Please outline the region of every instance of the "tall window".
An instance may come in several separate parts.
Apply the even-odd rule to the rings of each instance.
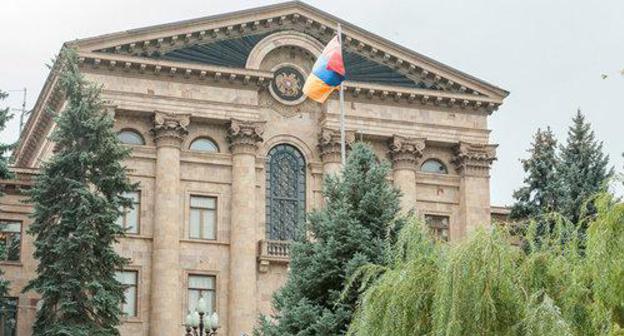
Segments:
[[[17,298],[8,298],[7,303],[5,307],[0,306],[0,335],[5,336],[17,336]]]
[[[425,221],[436,237],[444,241],[449,241],[449,223],[450,221],[449,216],[433,215],[425,215]]]
[[[203,297],[206,301],[208,305],[208,309],[207,314],[212,314],[216,308],[216,279],[214,276],[200,275],[189,275],[188,282],[188,308],[189,312],[195,311],[199,299]]]
[[[116,275],[117,280],[124,286],[124,301],[121,307],[122,313],[127,317],[135,317],[137,316],[138,280],[138,272],[134,271],[125,271],[121,272],[117,272]]]
[[[191,196],[190,201],[189,237],[197,239],[209,239],[213,240],[216,239],[216,204],[217,202],[215,197]]]
[[[132,208],[124,208],[122,216],[117,219],[117,224],[126,229],[126,233],[135,234],[139,234],[140,210],[140,192],[130,192],[123,195],[132,200]]]
[[[4,261],[13,261],[17,262],[20,261],[21,251],[21,222],[7,221],[0,221],[0,243],[3,247],[5,252],[4,257]]]
[[[146,143],[145,142],[142,136],[137,131],[131,130],[123,130],[118,133],[117,136],[120,142],[124,144],[137,145],[143,145]]]
[[[293,240],[295,237],[295,231],[298,224],[303,222],[305,214],[305,161],[303,156],[295,147],[285,144],[280,144],[271,149],[267,157],[266,172],[266,210],[267,238],[274,240]]]

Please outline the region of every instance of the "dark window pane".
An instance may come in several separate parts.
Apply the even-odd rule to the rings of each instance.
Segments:
[[[16,298],[8,298],[7,303],[4,307],[0,305],[0,336],[17,336],[17,308],[18,302]]]
[[[304,219],[305,207],[305,161],[302,154],[293,146],[283,144],[275,147],[270,151],[267,157],[267,182],[266,195],[267,209],[266,213],[267,233],[267,238],[273,240],[293,240],[295,237],[296,226]]]
[[[0,243],[4,251],[4,260],[13,261],[19,261],[21,253],[21,222],[0,222]]]
[[[212,141],[210,139],[204,138],[201,138],[194,140],[190,146],[190,149],[195,151],[210,152],[218,152],[218,148],[216,144]]]
[[[138,145],[144,145],[144,141],[142,136],[138,133],[134,131],[129,130],[126,130],[119,132],[117,136],[120,142],[125,144]]]
[[[446,167],[443,163],[439,161],[434,159],[431,159],[424,162],[421,167],[421,171],[429,173],[445,174],[449,174]]]

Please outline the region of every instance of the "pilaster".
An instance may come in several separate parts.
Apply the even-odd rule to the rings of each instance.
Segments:
[[[491,164],[496,158],[496,149],[497,145],[481,144],[473,144],[464,142],[460,142],[455,148],[455,155],[453,162],[461,176],[460,189],[460,215],[459,222],[464,224],[463,234],[469,234],[477,228],[490,225],[490,195],[489,172]]]
[[[180,225],[183,216],[181,195],[179,183],[180,179],[180,147],[188,133],[187,128],[190,122],[189,115],[169,114],[156,111],[154,117],[154,126],[151,131],[157,147],[155,192],[153,242],[150,301],[150,336],[169,336],[180,332],[182,303],[180,287],[179,256]]]
[[[401,201],[401,207],[404,212],[410,211],[415,208],[417,200],[416,177],[416,172],[418,168],[419,159],[421,158],[425,147],[425,139],[419,138],[409,138],[398,135],[394,135],[389,142],[389,153],[393,166],[393,178],[395,186],[401,190],[403,194]]]
[[[228,335],[235,336],[251,333],[257,317],[256,296],[257,291],[256,286],[257,277],[256,264],[257,241],[256,224],[256,152],[259,143],[263,142],[264,122],[255,122],[232,119],[229,126],[228,133],[229,148],[232,153],[232,202],[230,230],[230,266],[228,304]]]
[[[340,130],[337,130],[323,127],[319,134],[319,143],[318,145],[323,166],[323,171],[325,175],[332,175],[337,173],[342,169],[341,156],[341,137]],[[345,143],[348,150],[353,142],[355,141],[355,131],[345,131]]]

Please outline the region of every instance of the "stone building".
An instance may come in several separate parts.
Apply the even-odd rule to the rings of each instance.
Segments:
[[[489,171],[497,147],[489,142],[488,116],[500,106],[509,92],[382,38],[299,1],[282,4],[88,38],[65,43],[79,52],[81,67],[88,80],[101,84],[109,112],[114,114],[120,140],[132,148],[132,157],[126,162],[130,178],[140,184],[134,207],[118,223],[128,228],[128,236],[119,242],[118,251],[131,259],[131,266],[118,276],[128,286],[122,335],[170,336],[183,333],[182,319],[203,294],[223,321],[222,335],[236,336],[250,332],[259,312],[269,313],[272,293],[283,283],[288,269],[289,245],[295,225],[303,219],[305,212],[322,205],[321,188],[323,177],[340,170],[339,109],[337,94],[323,105],[305,99],[300,91],[317,55],[336,32],[337,23],[342,23],[347,74],[345,106],[348,144],[359,140],[372,144],[379,158],[393,162],[392,182],[403,191],[402,208],[416,210],[443,239],[456,240],[490,221]],[[16,315],[18,336],[28,336],[36,309],[37,295],[19,292],[34,274],[32,237],[26,235],[31,207],[20,202],[42,163],[53,154],[53,144],[47,138],[55,124],[45,109],[61,111],[64,103],[55,70],[50,72],[15,153],[15,180],[3,181],[6,196],[2,198],[0,218],[5,224],[0,240],[13,251],[0,265],[12,282],[11,295],[16,308],[2,318],[7,326]]]

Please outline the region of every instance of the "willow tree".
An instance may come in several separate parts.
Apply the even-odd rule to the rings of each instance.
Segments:
[[[117,335],[121,315],[120,304],[123,299],[124,288],[115,278],[116,271],[124,267],[128,261],[116,253],[112,246],[125,231],[116,222],[123,207],[131,206],[130,199],[122,196],[136,187],[128,181],[122,160],[128,157],[129,151],[120,144],[113,129],[113,117],[107,113],[100,98],[100,88],[86,81],[79,71],[76,53],[68,49],[58,58],[59,84],[67,99],[66,108],[55,118],[56,126],[51,138],[55,145],[55,154],[44,164],[29,197],[34,207],[33,222],[28,231],[34,236],[34,256],[38,262],[36,276],[24,290],[33,290],[41,294],[41,307],[38,311],[33,328],[33,336],[106,336]]]
[[[604,195],[595,199],[596,214],[587,231],[586,242],[577,226],[561,215],[552,215],[553,229],[542,235],[538,235],[538,223],[532,222],[528,228],[526,249],[520,249],[510,245],[506,234],[499,229],[488,231],[481,230],[462,241],[452,245],[437,245],[418,230],[422,226],[413,222],[401,231],[399,245],[393,248],[395,261],[383,270],[383,274],[363,293],[349,332],[355,336],[379,335],[408,336],[415,335],[455,336],[464,335],[541,336],[561,335],[566,336],[624,336],[624,209],[624,205],[615,201],[612,195]]]

